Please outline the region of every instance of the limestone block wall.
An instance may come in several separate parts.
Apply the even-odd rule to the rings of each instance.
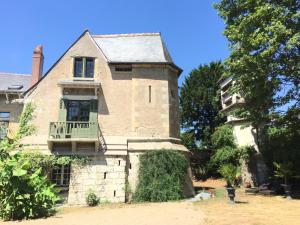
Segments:
[[[106,201],[113,202],[125,202],[125,174],[126,156],[95,156],[88,165],[82,166],[71,166],[71,175],[69,189],[68,204],[75,205],[81,205],[86,204],[85,198],[88,191],[91,190],[99,197],[102,202]]]
[[[128,152],[127,172],[127,177],[128,185],[130,186],[130,190],[132,191],[133,194],[135,192],[138,181],[139,162],[139,154],[140,156],[141,152]]]
[[[257,147],[255,140],[255,135],[256,135],[253,130],[253,127],[251,126],[244,127],[247,125],[244,121],[244,123],[234,123],[233,126],[233,131],[237,145],[239,146],[243,146],[247,145],[254,146],[256,150],[258,150]]]

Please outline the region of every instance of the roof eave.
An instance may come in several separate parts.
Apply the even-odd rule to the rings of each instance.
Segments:
[[[177,76],[179,77],[183,71],[182,69],[172,62],[141,62],[143,61],[137,62],[128,62],[120,61],[122,62],[118,61],[108,61],[108,64],[114,65],[119,64],[142,64],[159,65],[168,65],[170,66],[177,71]]]

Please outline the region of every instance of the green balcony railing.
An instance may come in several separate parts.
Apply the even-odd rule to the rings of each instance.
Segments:
[[[68,121],[64,122],[50,122],[49,133],[49,138],[52,139],[62,139],[81,138],[98,138],[98,136],[99,130],[97,122],[75,122]]]

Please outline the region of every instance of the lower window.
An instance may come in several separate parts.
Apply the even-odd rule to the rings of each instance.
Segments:
[[[51,174],[51,181],[58,186],[65,187],[69,186],[70,178],[70,164],[66,165],[58,165],[53,168]]]

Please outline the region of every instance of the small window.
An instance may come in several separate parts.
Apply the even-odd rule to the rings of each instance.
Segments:
[[[0,112],[0,120],[9,120],[10,116],[10,113],[8,112]]]
[[[173,90],[170,91],[171,97],[173,100],[175,97],[175,91]]]
[[[51,181],[58,186],[60,186],[64,187],[69,186],[70,178],[70,164],[66,165],[58,165],[53,168],[51,174]]]
[[[132,66],[130,65],[117,65],[119,66],[115,66],[115,71],[122,72],[131,72],[132,70]]]
[[[81,57],[79,58],[75,58],[74,63],[74,77],[79,78],[93,78],[94,76],[94,58],[91,58]]]
[[[151,97],[152,93],[151,94],[152,90],[151,91],[152,88],[150,84],[148,88],[149,90],[148,89],[149,93],[149,103],[151,103],[152,99],[152,95]]]
[[[7,87],[9,88],[7,89],[12,90],[19,90],[23,88],[23,85],[11,85]]]

